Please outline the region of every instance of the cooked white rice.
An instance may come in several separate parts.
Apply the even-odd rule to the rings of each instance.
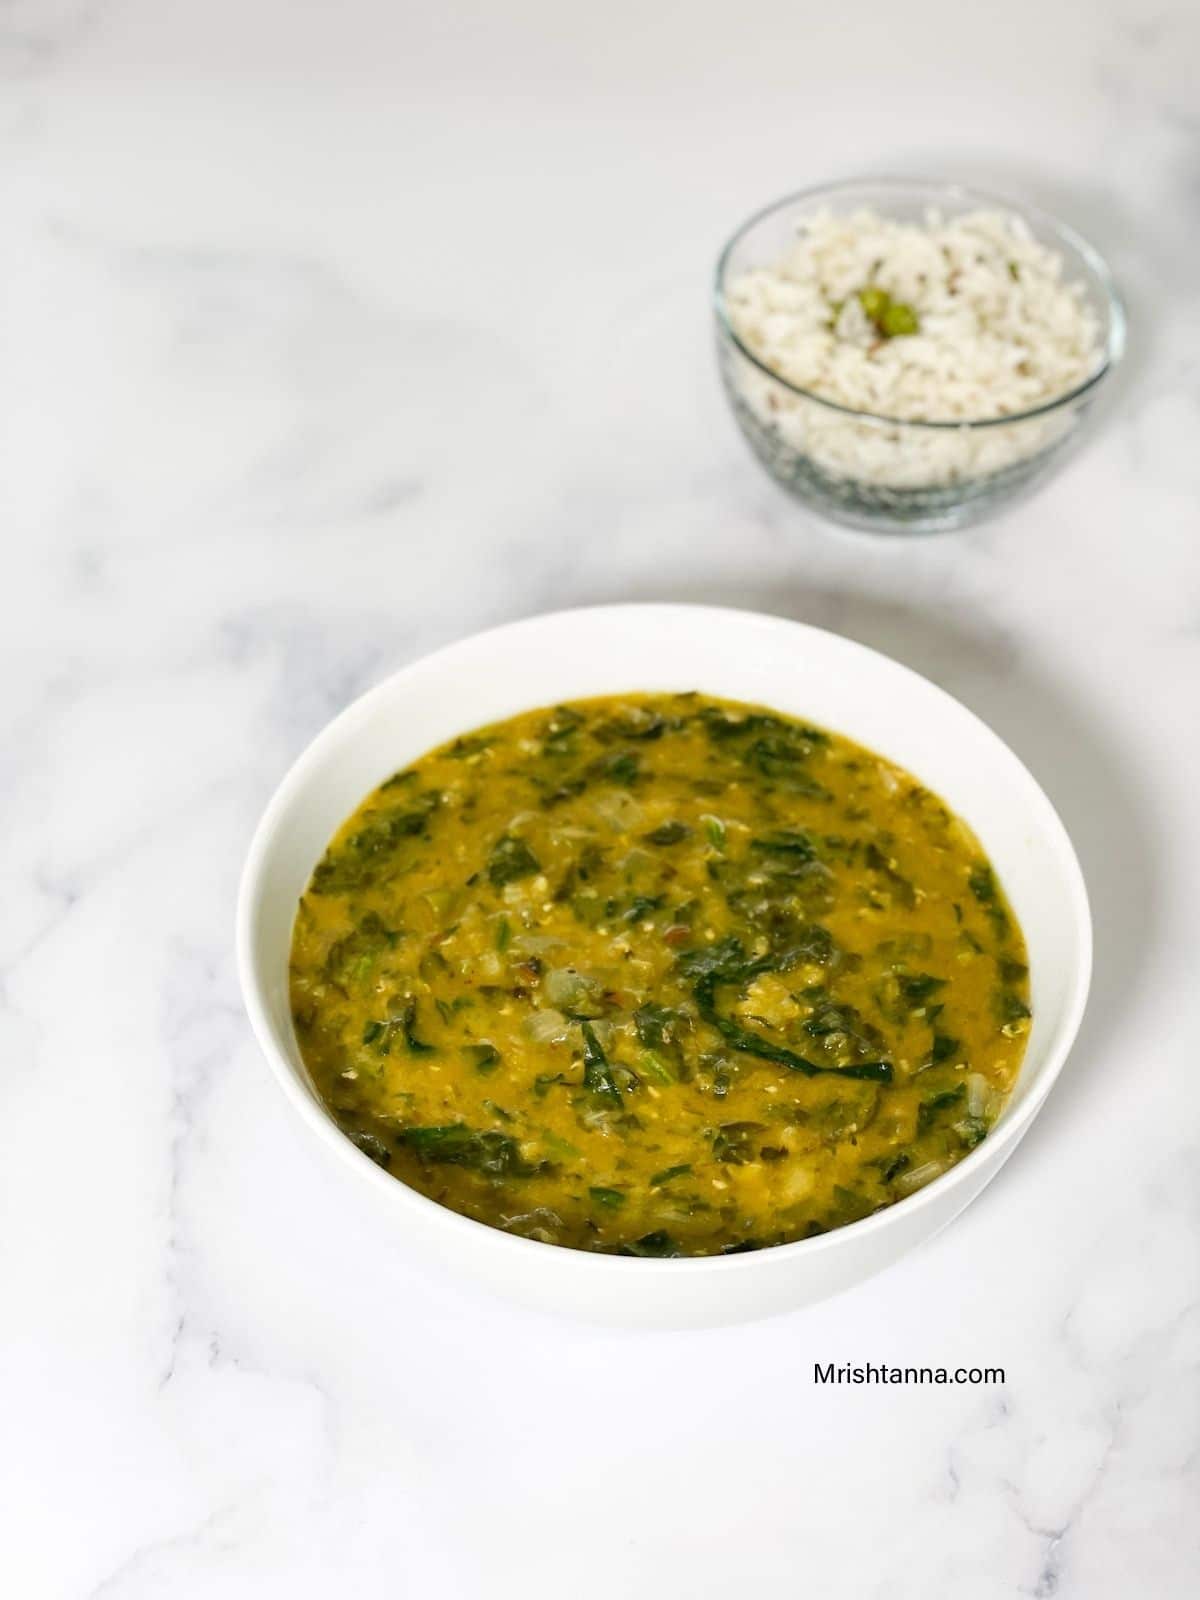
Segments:
[[[1063,257],[1035,240],[1019,216],[982,210],[948,219],[932,211],[921,224],[901,222],[864,210],[840,216],[822,210],[803,223],[797,242],[781,260],[746,272],[726,286],[730,324],[746,348],[789,383],[847,408],[905,422],[970,422],[1018,415],[1072,391],[1100,364],[1099,329],[1082,284],[1065,282]],[[795,397],[742,361],[734,380],[747,404],[788,443],[834,474],[900,487],[945,483],[999,469],[1043,449],[1070,426],[1071,417],[1059,415],[1001,428],[955,431],[889,428],[847,417]],[[884,337],[858,297],[868,287],[913,310],[919,329],[911,335]]]

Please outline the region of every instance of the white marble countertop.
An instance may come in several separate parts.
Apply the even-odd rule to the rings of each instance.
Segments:
[[[24,1600],[401,1596],[691,1600],[757,1591],[834,1600],[1120,1600],[1196,1593],[1196,994],[1200,301],[1195,8],[1130,0],[693,4],[289,5],[283,0],[18,0],[0,13],[0,486],[5,531],[0,1136],[0,1544],[4,1591]],[[1043,1118],[986,1196],[931,1245],[863,1288],[777,1322],[706,1334],[634,1336],[542,1321],[410,1264],[290,1115],[251,1042],[235,982],[230,930],[236,882],[251,827],[282,770],[330,715],[392,667],[484,624],[570,603],[665,596],[760,606],[846,631],[927,673],[988,719],[1034,768],[1077,839],[1098,920],[1097,978],[1081,1042]],[[1043,201],[1108,250],[1131,304],[1131,353],[1110,425],[1037,499],[975,533],[919,543],[840,535],[794,507],[759,474],[726,416],[713,371],[705,296],[713,253],[741,215],[791,186],[879,168],[944,172]],[[1003,1365],[1003,1388],[816,1388],[813,1362]]]

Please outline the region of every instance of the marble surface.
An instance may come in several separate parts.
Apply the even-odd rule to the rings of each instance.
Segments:
[[[1196,8],[1169,0],[803,3],[409,6],[111,0],[17,0],[0,10],[0,491],[5,539],[0,958],[0,1544],[4,1592],[29,1600],[408,1595],[698,1600],[759,1589],[831,1600],[1116,1600],[1197,1592],[1197,1012],[1200,310]],[[540,1320],[412,1264],[289,1114],[250,1038],[235,980],[230,934],[237,873],[255,819],[284,768],[332,713],[394,666],[482,625],[564,604],[662,596],[754,605],[845,631],[928,673],[993,723],[1039,775],[1077,839],[1098,920],[1095,993],[1077,1050],[1041,1121],[985,1197],[934,1243],[875,1281],[805,1314],[718,1333],[637,1337]],[[840,534],[793,507],[758,473],[725,414],[713,371],[705,297],[713,253],[741,215],[791,186],[878,168],[950,173],[1043,201],[1109,252],[1131,306],[1131,353],[1107,427],[1036,500],[975,532],[913,545]],[[1003,1388],[817,1388],[812,1363],[1000,1364]]]

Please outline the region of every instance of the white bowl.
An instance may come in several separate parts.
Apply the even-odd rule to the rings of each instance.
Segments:
[[[951,1221],[994,1177],[1029,1127],[1062,1067],[1084,1011],[1091,967],[1091,923],[1081,870],[1060,819],[1031,775],[994,733],[942,690],[892,660],[841,637],[775,617],[706,607],[644,605],[606,607],[540,616],[466,639],[405,668],[354,703],[321,733],[288,773],[259,823],[244,872],[238,914],[239,965],[246,1006],[260,1044],[291,1106],[393,1221],[398,1241],[529,1305],[628,1326],[700,1327],[748,1320],[813,1303],[878,1271]],[[642,690],[701,692],[760,704],[816,722],[874,749],[920,778],[972,826],[999,874],[1026,936],[1031,970],[1033,1022],[1019,1082],[991,1135],[949,1172],[913,1196],[864,1220],[805,1241],[725,1257],[655,1260],[578,1252],[509,1235],[446,1209],[384,1172],[344,1136],[319,1101],[303,1064],[288,1010],[288,961],[294,914],[312,869],[338,825],[383,778],[453,736],[533,707],[569,699]]]

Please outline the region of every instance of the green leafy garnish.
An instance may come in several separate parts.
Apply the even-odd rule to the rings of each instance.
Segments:
[[[883,1181],[889,1183],[910,1167],[912,1163],[912,1156],[903,1150],[890,1156],[881,1159],[875,1164],[879,1166]]]
[[[689,836],[690,830],[687,826],[677,821],[670,821],[657,827],[645,835],[646,841],[657,846],[669,846],[680,842]]]
[[[585,1087],[599,1097],[621,1104],[622,1097],[611,1066],[590,1022],[584,1020],[581,1024],[584,1047],[583,1059]]]
[[[864,312],[869,320],[878,323],[884,314],[890,302],[887,291],[876,285],[868,285],[858,291],[857,297]]]
[[[751,1121],[743,1121],[721,1125],[713,1134],[713,1155],[715,1160],[727,1165],[742,1165],[757,1159],[754,1141],[756,1135],[765,1131],[763,1124]]]
[[[465,1058],[480,1075],[491,1075],[501,1064],[501,1054],[495,1046],[487,1042],[478,1044],[464,1046],[462,1052]]]
[[[702,819],[705,825],[706,836],[712,848],[723,853],[726,847],[727,831],[724,822],[714,815],[708,814]]]
[[[416,1033],[417,1003],[413,997],[409,996],[404,999],[400,1011],[392,1013],[386,1021],[370,1020],[364,1026],[361,1037],[363,1045],[372,1046],[382,1055],[390,1054],[394,1038],[398,1034],[402,1037],[409,1051],[414,1054],[432,1053],[435,1047],[420,1039]]]
[[[457,1165],[493,1178],[532,1177],[549,1170],[547,1163],[531,1163],[522,1157],[517,1141],[510,1136],[493,1131],[477,1131],[463,1122],[447,1125],[407,1127],[397,1135],[397,1142],[412,1151],[423,1163]]]
[[[916,1008],[922,1005],[939,989],[945,986],[947,980],[928,974],[906,975],[898,975],[897,982],[902,999],[909,1008]]]
[[[431,1053],[435,1047],[419,1038],[416,1033],[417,1019],[417,1003],[414,997],[408,997],[398,1018],[407,1048],[413,1054]]]
[[[876,1203],[865,1196],[840,1185],[834,1185],[832,1193],[834,1204],[834,1211],[838,1224],[842,1225],[861,1220],[870,1215],[876,1210]]]
[[[815,860],[817,855],[815,844],[809,834],[796,830],[781,830],[770,836],[751,839],[751,848],[769,856],[781,856],[793,861],[806,862]]]
[[[919,332],[919,322],[916,314],[911,306],[898,302],[891,302],[885,308],[877,324],[880,330],[886,337],[890,338],[914,335]]]
[[[677,1081],[677,1076],[664,1059],[655,1050],[644,1050],[638,1058],[638,1067],[643,1078],[661,1085],[668,1085]]]
[[[344,988],[371,978],[384,955],[398,945],[401,939],[399,932],[386,926],[376,912],[369,912],[361,918],[353,932],[338,940],[332,945],[325,959],[323,973],[327,980]]]
[[[607,781],[620,787],[631,787],[636,781],[639,774],[639,759],[637,753],[632,751],[619,751],[599,758],[590,765],[589,771],[591,775],[602,781]]]
[[[665,896],[661,895],[652,896],[638,895],[632,899],[629,905],[621,914],[622,920],[627,922],[634,923],[640,922],[662,907],[665,902]]]
[[[693,1169],[691,1164],[685,1163],[669,1167],[652,1175],[648,1184],[653,1188],[660,1187],[679,1177],[691,1174]]]
[[[371,1131],[359,1130],[350,1135],[352,1142],[365,1154],[377,1164],[385,1169],[391,1167],[392,1153],[383,1139]]]
[[[655,1230],[630,1243],[621,1246],[618,1253],[627,1256],[651,1258],[661,1258],[676,1257],[683,1254],[671,1235],[664,1230]]]
[[[953,1057],[961,1048],[960,1041],[956,1038],[945,1034],[934,1032],[931,1049],[925,1064],[931,1066],[939,1064]]]
[[[994,999],[995,1011],[1002,1027],[1029,1018],[1032,1014],[1030,1008],[1019,994],[1010,989],[1002,988],[996,992]]]
[[[682,1030],[682,1020],[678,1012],[655,1002],[646,1002],[633,1013],[633,1021],[639,1041],[651,1049],[661,1049],[676,1042]]]
[[[540,863],[526,842],[512,835],[504,834],[494,845],[488,859],[487,868],[488,878],[493,887],[498,888],[533,875],[540,871]]]
[[[813,959],[805,946],[747,961],[740,941],[733,935],[708,947],[680,955],[678,967],[693,981],[693,990],[701,1018],[715,1028],[734,1049],[772,1061],[809,1076],[827,1073],[879,1082],[892,1082],[892,1067],[888,1061],[859,1061],[843,1067],[818,1064],[786,1047],[767,1040],[717,1010],[717,991],[720,986],[742,985],[763,973],[785,971],[799,962]]]
[[[961,1084],[956,1087],[938,1092],[925,1099],[918,1109],[917,1128],[919,1133],[924,1133],[934,1126],[943,1111],[958,1104],[965,1098],[966,1090],[965,1085]]]
[[[441,800],[440,794],[432,793],[423,797],[415,807],[394,808],[376,813],[340,845],[329,850],[314,870],[310,886],[311,892],[319,895],[336,893],[369,886],[385,875],[390,861],[400,842],[426,833],[431,815]]]
[[[968,878],[968,885],[976,900],[984,905],[994,904],[997,897],[997,887],[993,871],[989,865],[980,864],[973,869]]]
[[[857,297],[865,315],[883,337],[888,338],[913,335],[919,332],[919,321],[913,308],[908,304],[892,300],[890,293],[878,285],[870,284],[858,290]]]

